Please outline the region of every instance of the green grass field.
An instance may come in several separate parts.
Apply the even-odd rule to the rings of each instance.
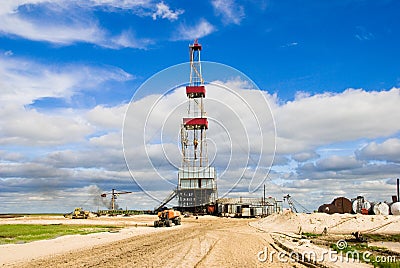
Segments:
[[[121,229],[121,227],[111,226],[78,225],[50,225],[28,224],[6,224],[4,225],[0,225],[0,244],[21,243],[26,243],[38,240],[52,239],[61,236],[78,234],[83,235],[92,233],[113,231],[117,231]]]

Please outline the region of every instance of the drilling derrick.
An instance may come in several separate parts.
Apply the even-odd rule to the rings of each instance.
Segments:
[[[193,44],[189,45],[190,59],[190,82],[186,89],[186,93],[188,100],[188,112],[187,117],[184,117],[181,127],[181,139],[182,161],[178,174],[178,187],[177,191],[179,207],[187,211],[199,212],[205,209],[209,205],[214,203],[217,196],[216,175],[215,168],[209,166],[207,152],[206,132],[208,128],[208,122],[204,108],[203,101],[206,95],[206,91],[202,74],[200,56],[202,46],[195,40]]]

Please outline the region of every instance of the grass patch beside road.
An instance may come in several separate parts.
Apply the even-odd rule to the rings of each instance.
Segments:
[[[60,236],[69,235],[79,234],[83,235],[93,233],[113,231],[121,230],[121,227],[111,226],[77,225],[51,225],[29,224],[5,224],[0,226],[0,244],[28,243],[33,241],[40,240],[52,239]]]
[[[371,264],[375,267],[384,268],[399,268],[400,264],[399,257],[394,255],[391,256],[390,251],[388,254],[387,249],[373,246],[369,246],[365,243],[353,243],[355,244],[347,245],[344,249],[338,248],[337,244],[331,244],[331,248],[338,252],[342,252],[345,256],[347,253],[359,253],[355,255],[351,254],[348,256],[357,256],[356,261],[358,260],[362,262]],[[369,254],[366,255],[362,255],[366,252]]]

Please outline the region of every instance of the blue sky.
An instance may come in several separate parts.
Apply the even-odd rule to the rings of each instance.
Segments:
[[[0,3],[0,190],[1,212],[68,211],[79,204],[94,209],[102,205],[97,193],[115,188],[136,191],[131,195],[121,196],[120,205],[135,208],[151,208],[158,203],[139,191],[126,167],[121,142],[123,120],[131,99],[140,111],[142,103],[135,93],[146,80],[164,69],[188,61],[188,44],[198,37],[203,47],[202,60],[221,63],[239,70],[256,84],[269,104],[276,124],[276,156],[270,175],[269,194],[279,197],[287,192],[311,210],[339,195],[351,198],[361,193],[374,201],[389,200],[394,191],[394,180],[400,172],[399,105],[400,74],[398,70],[400,29],[398,15],[400,3],[396,1],[343,0],[339,1],[257,1],[219,0],[199,1],[195,4],[188,1],[118,0],[51,0],[5,0]],[[238,74],[242,81],[219,80],[243,94],[252,105],[258,105],[244,88],[245,77]],[[225,148],[221,144],[216,169],[224,170]],[[229,115],[222,110],[209,115],[226,122]],[[167,165],[159,171],[171,180],[176,176]],[[221,190],[230,188],[232,181],[221,177]],[[248,195],[244,184],[238,185],[235,194]],[[167,195],[169,188],[154,189],[158,196]],[[180,100],[179,95],[171,94],[172,104]],[[218,132],[210,131],[209,138],[217,140]],[[225,174],[234,177],[241,173],[231,170]],[[227,97],[226,102],[235,107],[234,100]],[[152,173],[144,171],[143,178]]]

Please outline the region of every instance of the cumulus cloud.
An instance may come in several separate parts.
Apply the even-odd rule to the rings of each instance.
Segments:
[[[292,155],[292,159],[299,162],[305,162],[312,159],[319,158],[319,156],[316,152],[312,151],[303,151],[305,152],[301,152],[293,154]]]
[[[0,109],[0,113],[1,117],[0,122],[0,144],[5,145],[16,145],[33,146],[33,147],[54,145],[65,144],[71,142],[81,142],[85,140],[85,136],[89,134],[93,131],[93,128],[82,120],[79,116],[71,117],[60,115],[48,115],[40,113],[34,109],[25,109],[7,106],[6,108]]]
[[[356,152],[358,158],[366,160],[376,160],[400,163],[400,139],[396,138],[388,139],[381,143],[373,142],[370,143]]]
[[[244,18],[245,16],[244,7],[236,3],[235,0],[213,0],[211,3],[217,15],[221,16],[222,17],[222,21],[227,24],[235,24],[239,25]]]
[[[312,150],[319,146],[338,142],[353,141],[362,138],[372,139],[396,134],[400,129],[397,123],[400,119],[400,91],[397,87],[387,91],[366,91],[359,89],[348,89],[341,93],[331,93],[319,94],[294,100],[286,103],[273,110],[277,124],[278,142],[278,153],[295,153],[307,150]],[[381,107],[379,110],[375,107]]]
[[[182,118],[187,112],[187,99],[183,87],[178,87],[164,95],[155,93],[153,88],[145,89],[147,95],[134,99],[124,130],[124,144],[121,143],[121,127],[129,104],[119,104],[111,106],[99,105],[79,109],[61,108],[50,112],[37,109],[32,104],[36,100],[47,97],[66,99],[83,90],[77,84],[93,91],[107,81],[125,82],[133,77],[118,68],[95,68],[88,66],[50,68],[22,59],[0,58],[1,77],[0,106],[0,141],[4,148],[0,152],[0,188],[2,193],[20,190],[18,197],[25,201],[31,196],[39,204],[44,204],[56,208],[54,204],[62,202],[63,195],[80,202],[85,202],[84,194],[77,196],[74,191],[90,191],[96,188],[107,189],[119,187],[123,190],[137,191],[127,204],[145,209],[152,207],[158,203],[143,193],[133,180],[126,166],[124,157],[134,159],[134,176],[140,179],[141,187],[152,190],[151,195],[162,200],[177,183],[176,171],[180,164],[179,131]],[[387,195],[395,186],[390,183],[400,172],[399,160],[400,142],[399,137],[400,93],[399,89],[376,91],[350,89],[340,93],[311,94],[298,94],[293,101],[282,103],[277,96],[257,90],[239,78],[223,81],[214,80],[207,85],[207,97],[204,101],[211,128],[207,132],[210,162],[217,168],[219,193],[223,195],[232,188],[233,195],[250,196],[249,185],[258,186],[267,176],[269,165],[274,158],[274,142],[276,137],[277,155],[274,162],[277,167],[267,177],[268,194],[279,197],[289,192],[301,203],[312,209],[323,203],[330,202],[337,195],[352,197],[359,194],[378,201],[384,201]],[[334,146],[339,143],[351,144],[351,149],[335,154],[321,150],[325,146]],[[4,203],[7,208],[22,206],[17,204]],[[40,146],[40,150],[30,149],[35,144]],[[50,197],[40,201],[44,193]],[[278,132],[275,138],[274,126]],[[64,205],[75,206],[72,202]]]
[[[123,119],[128,106],[127,104],[122,104],[115,106],[111,107],[107,107],[100,105],[97,106],[87,112],[86,117],[88,121],[102,129],[116,129],[120,130],[123,125]]]
[[[346,170],[358,168],[362,166],[362,162],[361,164],[354,156],[347,156],[343,157],[339,156],[332,156],[317,161],[315,167],[316,165],[317,170],[324,171],[329,171]]]
[[[266,100],[273,97],[256,89],[244,81],[237,79],[226,81],[214,81],[207,85],[207,96],[204,102],[210,127],[207,133],[209,159],[218,170],[221,194],[233,188],[237,181],[244,181],[243,185],[247,185],[248,191],[255,191],[265,179],[273,160],[275,145],[275,130],[272,115]],[[151,95],[131,103],[127,111],[124,129],[124,148],[127,161],[133,176],[139,179],[141,183],[147,183],[147,179],[136,173],[146,171],[155,175],[149,177],[154,183],[149,187],[158,187],[161,183],[170,188],[177,182],[175,177],[172,183],[158,172],[161,166],[175,174],[181,163],[179,147],[179,130],[182,118],[187,112],[187,100],[184,87],[180,87],[165,95]],[[229,188],[222,187],[224,181],[228,181]],[[233,169],[237,172],[229,172]]]

